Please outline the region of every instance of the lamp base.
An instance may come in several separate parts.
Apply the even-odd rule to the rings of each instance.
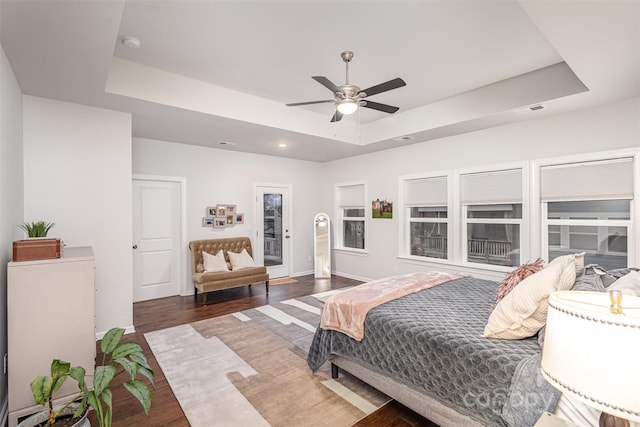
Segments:
[[[604,412],[602,412],[599,421],[599,427],[630,427],[630,423],[629,420],[617,417]]]

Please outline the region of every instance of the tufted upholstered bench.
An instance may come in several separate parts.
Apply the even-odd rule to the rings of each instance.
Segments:
[[[251,242],[248,237],[231,237],[227,238],[199,240],[192,241],[188,244],[192,255],[192,270],[195,292],[194,296],[197,300],[198,290],[202,293],[213,291],[248,285],[259,282],[265,281],[266,291],[268,294],[269,280],[269,275],[265,266],[259,266],[226,272],[205,272],[204,268],[202,251],[206,252],[212,255],[216,255],[222,249],[228,266],[231,271],[231,264],[228,256],[228,252],[240,253],[244,249],[253,257]],[[203,294],[203,305],[206,301],[206,297]]]

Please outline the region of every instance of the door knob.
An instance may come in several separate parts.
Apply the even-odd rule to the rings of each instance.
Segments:
[[[138,247],[135,243],[132,248],[135,249],[139,248]]]

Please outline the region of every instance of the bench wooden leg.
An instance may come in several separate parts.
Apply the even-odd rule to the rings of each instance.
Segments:
[[[331,375],[332,379],[337,379],[339,375],[339,367],[336,365],[332,363],[331,364]]]
[[[265,283],[266,290],[266,294],[270,293],[269,292],[269,280],[266,280]]]

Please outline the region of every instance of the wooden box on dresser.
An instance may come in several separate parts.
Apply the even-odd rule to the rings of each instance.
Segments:
[[[29,384],[37,375],[50,375],[51,361],[55,358],[70,362],[72,366],[83,366],[87,372],[87,381],[91,381],[94,369],[96,346],[94,308],[95,286],[95,258],[91,247],[65,247],[62,258],[8,263],[7,274],[8,379],[9,427],[15,427],[21,418],[43,408],[35,405]],[[78,390],[76,382],[69,379],[58,393],[59,397],[75,395]]]

